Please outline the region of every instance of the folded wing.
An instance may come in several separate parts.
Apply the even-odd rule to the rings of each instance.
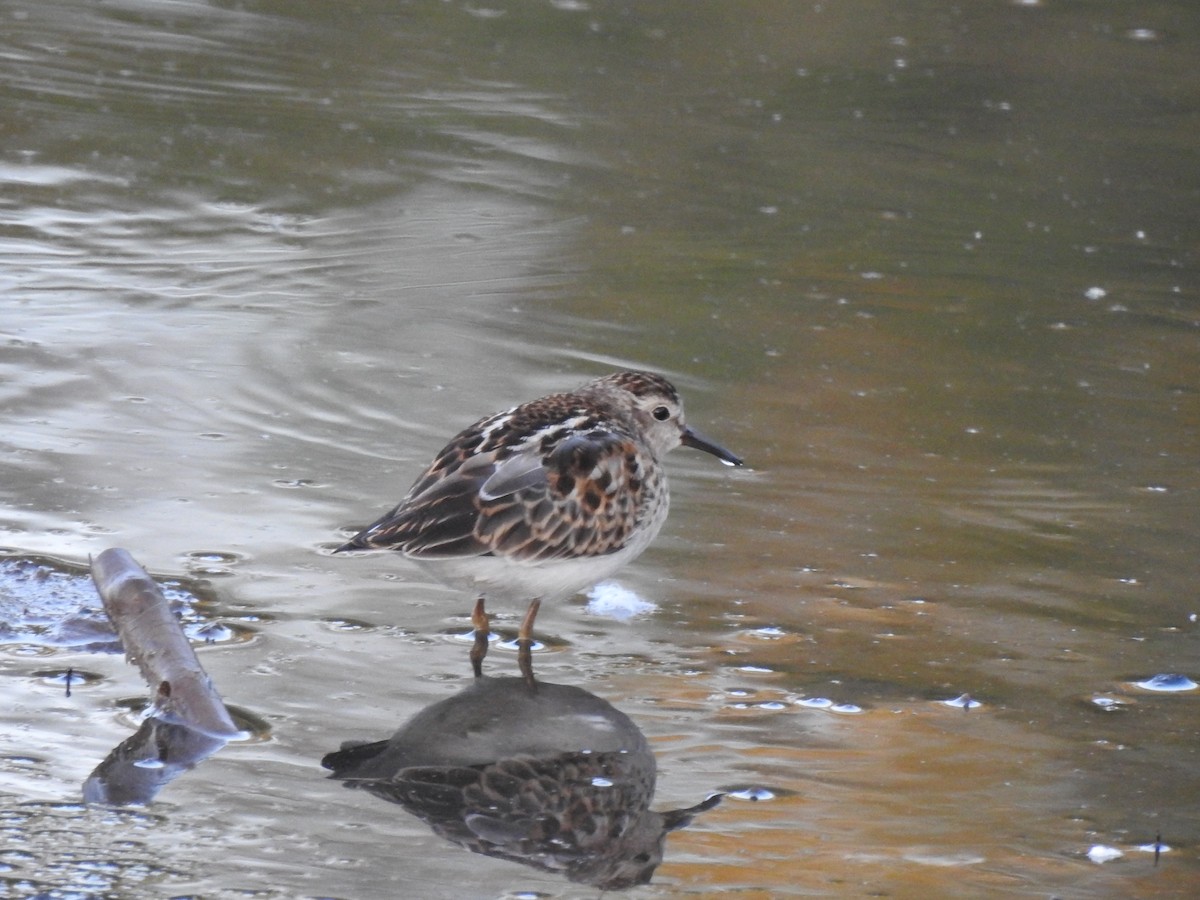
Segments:
[[[638,448],[630,436],[615,430],[594,429],[583,433],[570,431],[558,440],[530,441],[506,456],[459,454],[457,460],[447,457],[456,448],[448,447],[405,500],[339,550],[390,548],[416,558],[429,559],[495,555],[531,562],[581,556],[597,556],[620,551],[662,486],[656,477],[648,479],[639,462]]]

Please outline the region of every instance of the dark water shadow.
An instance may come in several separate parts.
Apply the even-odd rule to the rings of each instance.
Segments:
[[[218,737],[190,728],[185,724],[151,716],[144,720],[136,733],[116,746],[89,776],[82,786],[84,802],[118,805],[143,804],[150,802],[161,788],[225,746],[228,738]]]

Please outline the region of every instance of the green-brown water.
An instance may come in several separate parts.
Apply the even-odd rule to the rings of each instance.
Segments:
[[[347,737],[386,737],[402,719],[465,683],[467,603],[393,558],[331,558],[334,542],[397,499],[444,438],[480,415],[625,365],[659,369],[681,385],[693,423],[746,457],[753,471],[733,471],[681,450],[670,458],[675,505],[663,537],[618,580],[658,608],[630,625],[587,613],[583,600],[542,611],[539,674],[596,692],[639,723],[659,756],[659,807],[687,806],[711,790],[767,789],[774,799],[730,799],[672,838],[648,897],[727,888],[741,895],[1187,897],[1200,877],[1200,692],[1151,693],[1130,683],[1173,672],[1200,680],[1196,559],[1200,442],[1200,158],[1200,13],[1189,3],[918,3],[357,3],[1,3],[0,401],[0,541],[13,555],[81,564],[104,547],[123,546],[160,576],[206,582],[214,616],[251,636],[202,649],[201,657],[229,702],[266,722],[265,738],[232,745],[139,810],[82,807],[79,784],[134,724],[129,708],[146,690],[120,658],[13,637],[0,647],[6,707],[0,715],[1,876],[14,896],[426,896],[595,895],[556,878],[449,847],[402,813],[324,780],[317,760]],[[49,670],[95,675],[67,699]],[[1084,855],[1096,844],[1123,850],[1121,860],[1098,865]],[[966,693],[983,704],[968,711],[938,703]],[[3,598],[5,620],[22,617],[21,596]],[[508,672],[514,656],[495,650],[488,665]],[[799,704],[817,697],[861,712]],[[1152,865],[1156,832],[1171,849]]]

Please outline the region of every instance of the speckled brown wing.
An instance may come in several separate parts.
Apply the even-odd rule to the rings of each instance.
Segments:
[[[493,474],[497,453],[482,450],[490,435],[503,432],[504,423],[519,411],[519,407],[480,420],[462,431],[442,449],[397,505],[334,552],[370,549],[393,549],[409,555],[427,558],[457,558],[483,555],[489,550],[472,536],[479,510],[475,500],[479,487]]]
[[[648,478],[639,460],[638,444],[620,429],[598,426],[582,432],[575,429],[586,423],[581,417],[559,427],[527,430],[517,445],[488,447],[492,422],[512,414],[501,414],[468,429],[444,450],[398,506],[339,549],[391,548],[417,558],[431,559],[494,555],[529,561],[602,555],[620,550],[640,521],[643,508],[657,497],[662,485],[657,473]]]
[[[521,465],[502,466],[484,486],[475,537],[494,554],[526,561],[602,556],[622,549],[663,488],[657,470],[649,478],[641,463],[642,454],[633,439],[622,431],[598,429],[576,432],[539,451],[537,471],[528,471]]]

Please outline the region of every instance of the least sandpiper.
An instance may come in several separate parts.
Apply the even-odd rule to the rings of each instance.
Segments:
[[[566,597],[611,575],[642,552],[660,531],[668,512],[669,494],[661,457],[680,444],[708,452],[729,465],[742,465],[742,459],[686,426],[679,392],[664,378],[653,373],[629,371],[598,378],[573,391],[549,395],[482,419],[461,432],[444,448],[396,507],[336,550],[392,549],[425,565],[445,583],[498,602],[549,601]]]

